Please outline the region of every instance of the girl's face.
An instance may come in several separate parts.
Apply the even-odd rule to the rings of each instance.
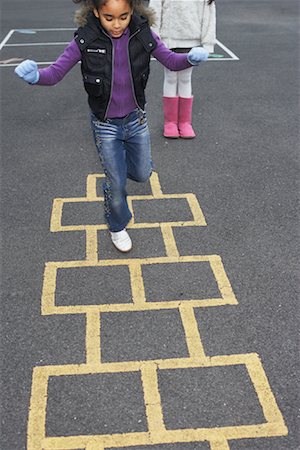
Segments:
[[[128,26],[133,12],[127,0],[107,0],[103,6],[98,10],[94,8],[94,15],[99,19],[102,26],[108,33],[111,37],[116,38],[121,37],[123,33]]]

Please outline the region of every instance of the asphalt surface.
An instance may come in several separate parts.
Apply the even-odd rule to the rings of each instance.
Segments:
[[[166,302],[179,298],[217,298],[219,288],[208,264],[193,265],[193,257],[219,254],[237,303],[194,308],[194,315],[206,357],[257,354],[261,362],[260,375],[265,375],[269,383],[264,405],[260,402],[265,385],[254,390],[245,364],[208,364],[198,367],[158,370],[158,382],[166,430],[210,428],[235,427],[265,423],[268,409],[282,417],[288,431],[276,426],[263,437],[220,439],[189,442],[177,441],[135,444],[110,444],[112,448],[131,448],[137,450],[196,450],[200,449],[263,450],[299,450],[299,353],[298,336],[299,288],[297,279],[298,227],[299,78],[298,5],[295,0],[221,0],[217,6],[217,38],[240,58],[235,61],[210,61],[193,71],[195,140],[168,140],[163,138],[161,99],[163,69],[156,60],[151,63],[151,75],[147,90],[147,107],[155,166],[163,194],[195,193],[208,226],[180,226],[173,229],[179,255],[192,258],[180,264],[148,264],[143,271],[147,301]],[[30,398],[34,399],[33,367],[86,365],[86,318],[84,313],[41,314],[41,301],[46,262],[85,261],[87,236],[83,229],[54,233],[49,230],[54,199],[85,197],[88,174],[102,174],[89,127],[88,108],[78,65],[55,87],[31,87],[17,78],[11,66],[0,66],[2,107],[1,222],[1,450],[45,448],[32,443],[40,431],[28,427]],[[45,428],[45,437],[147,433],[149,408],[145,413],[143,388],[139,371],[71,373],[66,376],[49,376]],[[179,309],[158,308],[138,311],[111,310],[101,313],[101,359],[103,363],[166,360],[189,357],[189,349]],[[58,271],[56,282],[56,306],[131,303],[130,279],[125,265],[99,270],[92,265]],[[75,6],[68,0],[2,1],[1,42],[14,29],[73,28],[72,16]],[[132,229],[134,248],[125,258],[112,247],[105,230],[99,230],[97,236],[99,260],[163,258],[166,252],[159,228]],[[164,214],[168,221],[191,220],[185,203],[149,204],[145,199],[135,213],[141,222],[159,221]],[[62,218],[64,226],[103,223],[101,205],[96,202],[66,203]],[[52,62],[64,46],[3,46],[0,59],[27,58]],[[70,41],[73,31],[58,31],[33,35],[17,32],[7,43]],[[149,185],[137,186],[130,183],[128,195],[145,195],[151,193]],[[46,448],[78,448],[55,443]],[[40,430],[38,413],[32,424]],[[103,448],[89,443],[88,449]]]

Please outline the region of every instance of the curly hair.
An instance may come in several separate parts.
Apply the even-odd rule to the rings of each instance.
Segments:
[[[106,4],[107,0],[72,0],[76,4],[80,4],[81,8],[75,12],[74,22],[81,26],[86,25],[88,13],[95,9],[99,10],[102,6]],[[142,0],[127,0],[130,7],[138,14],[147,18],[149,22],[150,26],[154,23],[154,13],[152,9],[147,7],[143,4]]]

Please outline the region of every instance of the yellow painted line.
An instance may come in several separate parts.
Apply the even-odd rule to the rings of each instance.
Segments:
[[[230,447],[228,443],[227,439],[219,437],[218,438],[217,440],[211,440],[210,443],[210,450],[230,450]]]
[[[199,226],[199,224],[193,221],[187,222],[179,221],[177,222],[163,222],[143,223],[135,223],[131,224],[126,228],[139,229],[145,229],[158,228],[165,224],[167,226],[176,227],[180,228],[181,227],[194,227]]]
[[[179,254],[176,243],[173,233],[171,225],[161,224],[161,229],[164,241],[167,256],[170,257],[179,257]]]
[[[278,407],[274,396],[271,389],[266,375],[263,368],[262,364],[258,355],[253,355],[253,359],[251,363],[247,366],[249,374],[253,383],[256,392],[264,413],[266,420],[271,423],[275,423],[283,430],[287,433],[287,429],[282,415]]]
[[[131,228],[146,228],[159,227],[161,223],[143,223],[135,224],[134,219],[133,200],[142,200],[173,199],[186,199],[189,205],[195,221],[161,222],[164,223],[169,223],[173,226],[205,226],[206,222],[197,199],[195,195],[190,193],[186,194],[163,194],[161,188],[157,173],[154,172],[150,179],[150,183],[152,191],[152,195],[144,195],[128,196],[128,201],[129,207],[133,215],[133,219],[131,223]],[[105,198],[97,196],[96,181],[100,178],[105,178],[105,174],[93,174],[87,176],[86,197],[81,197],[59,198],[54,199],[50,223],[50,229],[52,232],[67,231],[83,231],[90,227],[93,227],[98,230],[105,229],[107,228],[106,224],[90,225],[69,225],[63,226],[61,223],[63,208],[64,204],[69,203],[94,202],[103,202]]]
[[[224,306],[230,304],[224,300],[211,298],[212,299],[194,300],[180,300],[165,302],[146,302],[142,307],[138,304],[126,303],[117,304],[89,305],[61,306],[55,306],[53,302],[43,303],[42,315],[52,315],[59,314],[57,315],[74,314],[84,314],[92,311],[96,311],[104,313],[111,312],[127,312],[160,310],[173,309],[177,309],[185,302],[190,303],[192,307],[203,308],[220,306]]]
[[[154,201],[168,199],[172,199],[176,200],[181,199],[185,199],[189,205],[190,202],[188,200],[191,196],[195,198],[197,203],[198,203],[198,201],[193,193],[178,193],[176,194],[162,194],[159,196],[153,196],[152,194],[138,195],[129,195],[128,198],[129,198],[133,201]],[[199,206],[199,205],[200,204],[196,205]]]
[[[94,229],[87,229],[86,232],[86,260],[93,262],[98,261],[98,243],[97,230],[93,228]]]
[[[92,199],[98,199],[97,195],[97,191],[96,187],[97,179],[104,179],[106,175],[102,174],[90,174],[87,176],[86,187],[86,192],[87,198]]]
[[[27,438],[27,450],[41,450],[41,442],[45,435],[46,417],[47,394],[48,384],[48,376],[46,371],[39,367],[35,367],[33,370],[32,381],[32,387],[28,419]]]
[[[191,223],[197,226],[206,226],[207,224],[203,213],[201,209],[198,201],[195,195],[191,193],[184,194],[162,194],[158,197],[154,197],[150,195],[136,196],[128,196],[128,202],[130,199],[130,205],[134,201],[145,201],[171,199],[176,200],[180,199],[184,199],[187,201],[193,216],[194,220],[184,221],[177,221],[175,222],[167,221],[164,223],[186,224],[186,223],[190,224]],[[133,209],[133,206],[130,207]],[[163,223],[165,222],[160,222]]]
[[[49,314],[49,311],[55,310],[55,294],[56,286],[57,268],[50,264],[46,264],[45,267],[44,273],[42,293],[41,302],[41,314],[44,315]]]
[[[101,352],[100,347],[100,316],[99,312],[91,312],[86,314],[86,361],[88,365],[99,365],[100,363]]]
[[[199,358],[203,361],[206,357],[205,352],[202,343],[198,326],[195,316],[194,312],[194,308],[188,304],[182,304],[179,308],[184,329],[188,348],[191,358],[195,359]]]
[[[127,224],[126,228],[133,228],[135,224],[135,216],[134,212],[132,199],[131,199],[129,195],[127,198],[128,207],[132,215],[132,217],[129,223],[130,224]]]
[[[191,222],[185,222],[181,221],[175,222],[164,222],[142,223],[134,223],[131,221],[126,228],[135,229],[145,229],[160,228],[163,223],[170,226],[175,227],[192,227],[199,226],[199,224],[193,221]],[[88,229],[103,230],[107,230],[108,228],[106,224],[99,224],[97,225],[59,225],[58,229],[51,228],[51,232],[64,232],[81,231],[85,231]]]
[[[227,304],[239,304],[234,294],[230,283],[225,270],[220,256],[216,255],[211,255],[210,262],[211,268],[214,274],[220,291],[223,299],[226,300]]]
[[[108,363],[96,365],[84,365],[48,366],[36,368],[34,374],[33,380],[28,432],[28,450],[41,449],[40,443],[43,438],[43,448],[63,449],[84,448],[91,441],[99,443],[104,446],[115,448],[132,445],[160,444],[167,443],[207,441],[211,442],[213,450],[226,450],[226,440],[279,436],[286,435],[288,431],[271,391],[257,354],[242,354],[240,355],[225,355],[206,358],[202,360],[189,358],[149,361],[114,363]],[[141,370],[146,409],[149,425],[150,437],[148,433],[134,433],[91,436],[83,436],[52,438],[44,439],[46,402],[48,377],[79,374],[128,372]],[[226,366],[231,365],[245,365],[250,375],[266,417],[266,423],[251,425],[240,425],[225,427],[171,430],[164,430],[163,417],[157,377],[157,367],[161,370],[167,369]]]
[[[152,172],[152,174],[150,178],[150,184],[152,191],[154,197],[160,197],[162,194],[161,186],[157,172]]]
[[[72,203],[93,202],[97,201],[99,202],[103,202],[103,198],[100,197],[95,199],[94,198],[88,199],[90,198],[82,197],[83,198],[77,197],[79,198],[69,198],[67,199],[57,198],[53,200],[53,204],[51,216],[50,221],[50,232],[75,231],[85,231],[91,229],[99,230],[102,229],[107,229],[107,224],[87,225],[62,225],[61,223],[62,219],[63,207],[65,203]]]
[[[146,409],[146,413],[148,424],[148,428],[152,437],[160,434],[166,431],[164,423],[159,390],[157,375],[157,366],[150,362],[142,365],[141,368],[141,374],[144,392],[144,396]]]
[[[138,307],[142,310],[152,310],[177,308],[185,302],[189,302],[190,306],[197,307],[217,306],[229,304],[238,304],[226,274],[220,257],[216,255],[195,255],[193,256],[174,256],[155,258],[118,260],[88,261],[70,261],[50,262],[46,264],[41,302],[42,304],[42,314],[69,314],[84,313],[93,310],[104,312],[133,311]],[[131,278],[131,287],[134,304],[129,303],[96,305],[55,306],[56,274],[57,269],[68,269],[83,267],[112,267],[114,266],[125,266],[129,267]],[[181,263],[184,262],[191,262],[196,263],[209,262],[215,276],[222,298],[188,299],[181,298],[163,302],[154,301],[148,302],[145,301],[145,292],[141,269],[142,265],[157,264],[164,264]],[[172,245],[167,244],[170,252],[176,252]]]
[[[132,297],[134,304],[135,307],[139,310],[145,306],[145,300],[146,302],[144,284],[142,275],[141,264],[138,263],[133,261],[129,266],[130,276],[131,285]]]
[[[194,311],[195,307],[219,306],[238,303],[226,274],[220,255],[208,255],[179,256],[172,228],[182,226],[206,226],[206,221],[195,194],[163,194],[157,173],[155,171],[150,178],[151,196],[128,196],[128,202],[133,214],[133,201],[163,199],[186,199],[193,214],[193,221],[186,221],[155,223],[134,223],[134,216],[128,228],[161,228],[166,250],[167,257],[118,259],[98,261],[97,230],[107,229],[106,224],[90,225],[62,226],[61,222],[64,203],[103,202],[103,197],[97,197],[97,180],[106,176],[102,174],[92,174],[87,177],[86,190],[86,197],[55,199],[53,203],[50,228],[52,232],[82,230],[86,232],[86,261],[74,261],[48,262],[45,267],[42,295],[42,314],[86,314],[86,364],[38,367],[34,368],[28,425],[28,450],[73,450],[78,447],[87,450],[102,450],[132,446],[208,441],[212,450],[230,450],[228,440],[279,436],[286,435],[288,431],[269,384],[258,354],[225,355],[206,357]],[[60,376],[128,372],[140,372],[142,380],[149,432],[85,436],[52,437],[45,437],[48,381],[50,376]],[[209,428],[166,430],[165,428],[157,375],[157,370],[184,369],[234,365],[245,365],[266,419],[266,423],[249,425]],[[147,361],[131,361],[108,363],[101,363],[100,316],[101,312],[141,311],[171,309],[179,309],[190,357],[186,358],[176,358]],[[127,266],[130,272],[130,280],[133,303],[119,304],[55,306],[55,297],[57,270],[84,267],[112,267],[115,266]],[[142,273],[142,265],[181,263],[186,262],[197,263],[208,262],[214,275],[222,298],[196,299],[182,299],[161,302],[155,301],[147,303]]]
[[[86,449],[84,450],[105,450],[105,448],[103,444],[102,446],[99,442],[95,441],[91,441],[86,445]]]
[[[63,206],[63,199],[62,199],[57,198],[53,200],[53,204],[52,209],[50,220],[50,231],[52,232],[56,232],[60,231],[61,227],[61,222]]]
[[[85,448],[91,439],[94,443],[99,442],[99,444],[105,448],[120,448],[132,446],[136,446],[160,444],[167,444],[197,442],[205,442],[203,441],[224,443],[228,440],[233,440],[281,436],[276,427],[266,424],[261,425],[256,425],[228,427],[170,430],[158,432],[153,435],[145,432],[120,434],[102,435],[58,437],[44,438],[39,447],[28,447],[28,450],[46,449],[57,450],[73,450],[76,448]],[[220,447],[216,450],[226,450],[226,447]]]
[[[144,432],[145,433],[129,433],[125,434],[103,435],[98,435],[61,437],[44,438],[39,449],[52,450],[65,450],[86,449],[86,447],[91,441],[94,445],[98,444],[100,449],[119,448],[124,446],[141,445],[151,444],[150,435]]]
[[[191,210],[193,214],[194,220],[198,225],[199,226],[206,226],[207,224],[203,213],[201,209],[198,201],[195,195],[193,194],[187,194],[187,200],[189,204]]]
[[[221,261],[221,257],[217,255],[192,255],[190,256],[174,256],[170,257],[166,256],[160,257],[143,258],[115,259],[100,260],[96,262],[90,262],[86,260],[60,261],[55,261],[47,262],[46,265],[54,267],[58,269],[61,268],[88,267],[96,267],[119,266],[127,266],[134,262],[142,265],[165,264],[192,262],[208,262],[211,266],[213,271],[220,279],[220,287],[226,286],[229,284],[228,278],[224,276],[225,271]]]

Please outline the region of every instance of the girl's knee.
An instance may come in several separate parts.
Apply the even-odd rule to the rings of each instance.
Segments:
[[[139,171],[134,174],[134,176],[128,174],[128,178],[132,179],[134,181],[141,183],[148,181],[152,173],[152,167],[150,170],[144,171]]]

